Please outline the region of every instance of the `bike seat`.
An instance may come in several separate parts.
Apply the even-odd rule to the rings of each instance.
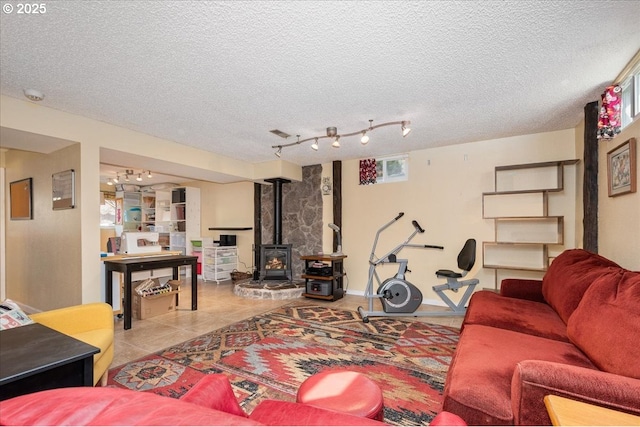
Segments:
[[[460,273],[458,273],[451,270],[447,270],[444,269],[436,271],[436,275],[442,277],[458,278],[462,278],[464,276]]]

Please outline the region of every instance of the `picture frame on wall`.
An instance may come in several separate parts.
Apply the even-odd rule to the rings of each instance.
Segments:
[[[52,210],[69,209],[73,209],[75,206],[75,171],[72,169],[52,174]]]
[[[33,191],[32,178],[26,178],[21,180],[15,181],[10,183],[10,220],[29,220],[33,219]]]
[[[610,197],[636,192],[637,175],[636,152],[636,138],[631,138],[608,152],[607,155],[608,195]]]

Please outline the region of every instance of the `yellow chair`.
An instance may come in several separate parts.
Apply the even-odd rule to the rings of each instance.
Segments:
[[[90,303],[28,315],[32,320],[38,323],[99,348],[101,352],[94,355],[94,386],[100,381],[102,385],[106,385],[108,369],[114,357],[114,329],[113,308],[107,303]]]

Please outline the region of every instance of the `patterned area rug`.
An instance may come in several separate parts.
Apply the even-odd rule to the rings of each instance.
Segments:
[[[384,400],[384,418],[387,423],[401,425],[428,424],[440,408],[442,391],[447,370],[458,339],[458,329],[416,322],[408,322],[392,318],[372,318],[369,323],[363,323],[357,312],[337,309],[324,305],[297,302],[268,313],[241,321],[111,370],[108,385],[155,393],[176,398],[181,396],[203,376],[209,373],[223,373],[228,376],[241,406],[249,413],[263,399],[275,399],[293,401],[300,384],[311,375],[327,369],[347,369],[365,374],[382,388]]]

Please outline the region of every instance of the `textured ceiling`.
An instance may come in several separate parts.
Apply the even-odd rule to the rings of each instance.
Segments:
[[[371,134],[371,142],[363,148],[357,137],[345,138],[340,149],[333,149],[325,139],[317,153],[307,144],[283,150],[282,159],[302,165],[404,152],[413,150],[516,135],[571,128],[581,120],[585,103],[597,100],[604,86],[611,82],[640,48],[640,1],[605,2],[601,1],[424,1],[416,2],[382,1],[265,1],[50,1],[41,15],[0,14],[0,73],[2,94],[23,99],[24,88],[34,88],[46,93],[42,104],[249,162],[275,160],[273,145],[325,134],[325,127],[335,126],[344,134],[386,121],[411,120],[413,132],[403,140],[398,127],[382,128]],[[268,132],[276,128],[294,136],[286,141]]]

